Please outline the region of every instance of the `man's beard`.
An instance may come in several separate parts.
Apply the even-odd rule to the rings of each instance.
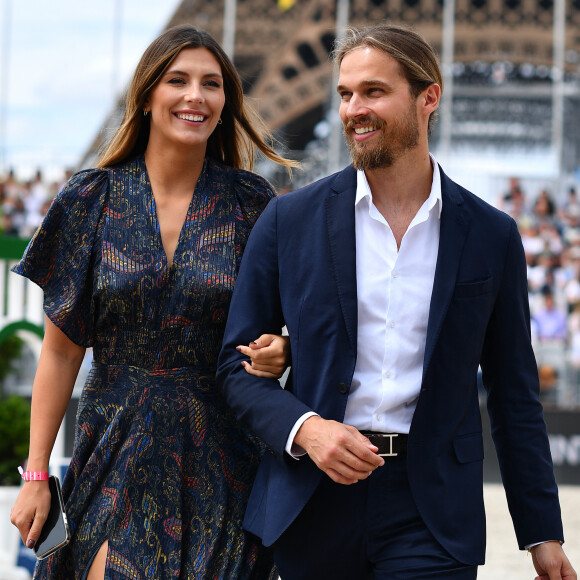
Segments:
[[[419,140],[419,128],[415,108],[413,104],[404,118],[393,121],[390,130],[386,130],[387,124],[380,119],[371,116],[349,121],[343,128],[346,142],[349,148],[354,168],[358,170],[370,170],[391,167],[395,162],[406,151],[416,147]],[[377,144],[369,144],[355,141],[353,134],[355,124],[362,124],[376,127],[380,133]]]

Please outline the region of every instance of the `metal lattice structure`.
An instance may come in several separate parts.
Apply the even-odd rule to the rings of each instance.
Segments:
[[[453,67],[452,142],[456,148],[477,144],[504,149],[548,146],[552,138],[552,93],[554,44],[554,0],[456,0]],[[332,65],[329,56],[336,35],[337,0],[297,0],[291,8],[284,11],[279,8],[277,0],[237,0],[235,30],[234,61],[244,81],[246,92],[269,125],[292,150],[301,151],[314,138],[313,129],[329,110],[332,91]],[[351,0],[349,7],[349,24],[360,28],[382,20],[410,25],[423,35],[440,54],[442,48],[443,0]],[[565,90],[563,127],[566,127],[563,165],[571,168],[576,162],[580,148],[580,133],[578,125],[580,56],[580,0],[565,0]],[[225,0],[183,0],[168,23],[168,27],[186,22],[207,30],[219,40],[223,39]],[[84,164],[92,157],[108,133],[103,131],[92,145]],[[115,111],[106,124],[109,128],[118,122],[119,111]]]

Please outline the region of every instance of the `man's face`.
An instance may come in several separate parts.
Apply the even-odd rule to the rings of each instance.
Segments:
[[[356,169],[375,169],[391,166],[408,151],[414,149],[419,143],[420,134],[417,105],[417,98],[412,97],[409,84],[403,75],[399,64],[395,59],[380,50],[368,47],[361,47],[346,55],[341,64],[337,90],[341,97],[340,114],[347,143]]]

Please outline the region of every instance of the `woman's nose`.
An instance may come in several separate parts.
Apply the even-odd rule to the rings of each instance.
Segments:
[[[192,85],[190,89],[187,93],[186,99],[191,102],[200,102],[200,103],[204,101],[204,98],[200,87],[196,85]]]

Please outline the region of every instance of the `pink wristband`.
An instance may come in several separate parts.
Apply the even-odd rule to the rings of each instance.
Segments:
[[[49,472],[39,471],[22,471],[22,468],[18,468],[22,478],[26,481],[47,481],[49,478]]]

